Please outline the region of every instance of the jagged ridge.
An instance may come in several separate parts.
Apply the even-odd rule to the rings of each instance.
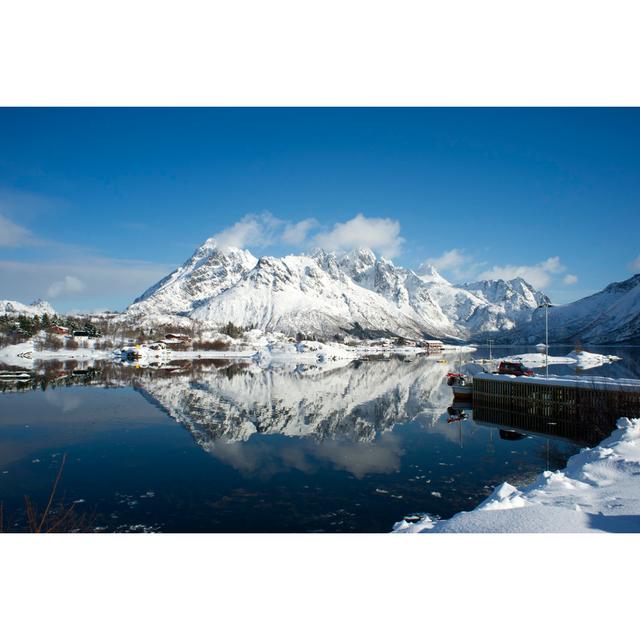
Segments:
[[[529,319],[542,296],[521,279],[456,286],[448,282],[432,266],[425,266],[417,272],[398,266],[366,249],[340,254],[319,251],[312,256],[291,255],[280,258],[265,256],[259,259],[240,249],[218,247],[211,238],[201,246],[188,261],[141,296],[127,309],[127,316],[143,323],[167,323],[189,318],[212,328],[220,327],[228,323],[294,335],[298,333],[326,337],[351,333],[361,336],[378,334],[457,339],[467,339],[479,331],[510,330],[519,322]]]

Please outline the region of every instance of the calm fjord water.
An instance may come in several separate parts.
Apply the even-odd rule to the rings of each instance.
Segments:
[[[3,504],[5,530],[25,529],[24,495],[43,507],[64,453],[67,459],[56,495],[98,531],[237,532],[387,532],[401,517],[416,512],[428,512],[445,518],[476,505],[502,480],[521,485],[533,479],[541,470],[560,468],[580,446],[561,437],[519,436],[496,427],[474,423],[470,410],[465,421],[451,422],[452,393],[444,378],[458,359],[450,355],[448,364],[424,357],[313,366],[285,366],[262,369],[254,365],[219,361],[176,362],[171,369],[151,370],[104,363],[95,374],[72,376],[65,363],[52,363],[38,377],[35,390],[6,385],[0,397],[0,499]],[[621,355],[623,360],[584,373],[617,377],[640,377],[640,348],[602,348],[597,351]],[[516,348],[495,348],[494,356],[523,351]],[[553,367],[552,373],[574,372],[566,367]],[[564,355],[570,348],[556,348],[552,354]],[[487,355],[480,349],[473,357]]]

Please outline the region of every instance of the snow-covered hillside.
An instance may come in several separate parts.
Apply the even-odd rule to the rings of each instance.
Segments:
[[[360,249],[346,254],[338,258],[333,254],[317,253],[317,258],[325,263],[337,260],[337,266],[358,285],[376,293],[390,302],[402,313],[410,317],[416,317],[419,322],[424,325],[426,330],[435,335],[463,336],[464,332],[449,319],[432,296],[430,292],[430,285],[411,270],[396,266],[391,262],[383,258],[377,258],[369,249]]]
[[[171,321],[171,316],[188,316],[200,305],[234,285],[256,265],[257,260],[250,252],[232,248],[222,251],[217,248],[215,241],[209,239],[180,267],[142,294],[127,310],[128,316],[141,319],[151,318],[157,321]]]
[[[574,302],[549,308],[549,339],[551,343],[566,343],[571,344],[577,341],[587,344],[613,344],[617,343],[640,344],[640,273],[622,282],[612,283],[600,292]],[[499,339],[504,342],[524,342],[533,344],[544,340],[545,328],[544,309],[539,309],[534,313],[530,322],[519,324],[516,330],[508,334],[499,335]]]
[[[47,301],[37,299],[29,305],[10,300],[0,300],[0,315],[23,315],[32,316],[46,314],[52,316],[56,314],[55,310]]]
[[[530,320],[535,310],[544,302],[549,302],[547,296],[537,291],[522,278],[517,277],[511,280],[486,280],[470,283],[460,284],[459,288],[468,291],[482,301],[483,305],[478,308],[472,322],[467,323],[470,331],[475,334],[482,331],[511,330],[517,325]]]
[[[433,267],[422,268],[419,270],[420,277],[426,284],[431,297],[436,301],[443,313],[467,338],[471,338],[483,332],[511,331],[518,323],[529,321],[540,301],[547,298],[535,290],[530,285],[520,278],[507,281],[503,280],[491,280],[459,285],[453,285],[440,276]]]
[[[356,284],[333,263],[324,264],[315,257],[303,256],[287,256],[283,258],[261,257],[254,268],[233,286],[202,304],[193,312],[192,317],[209,325],[220,325],[231,322],[239,326],[254,326],[267,331],[279,331],[289,334],[299,332],[327,337],[351,331],[359,325],[363,329],[417,337],[426,332],[434,334],[428,321],[373,292]]]
[[[361,249],[342,254],[319,251],[313,255],[292,255],[281,258],[265,256],[258,259],[247,251],[217,246],[214,239],[208,239],[187,262],[147,291],[130,306],[125,317],[140,324],[184,323],[192,319],[209,328],[218,328],[230,322],[240,327],[252,327],[294,335],[299,332],[315,336],[392,334],[415,338],[429,336],[450,339],[467,339],[480,331],[510,330],[518,323],[528,319],[542,297],[522,280],[486,282],[458,287],[445,280],[432,266],[426,265],[416,272],[375,256],[369,249]]]

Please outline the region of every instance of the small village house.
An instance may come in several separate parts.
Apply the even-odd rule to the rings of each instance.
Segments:
[[[67,335],[71,332],[70,331],[67,327],[56,325],[55,325],[50,328],[51,333],[58,335]]]
[[[430,352],[438,352],[444,350],[444,343],[439,340],[425,340],[421,342],[420,346],[427,349]]]

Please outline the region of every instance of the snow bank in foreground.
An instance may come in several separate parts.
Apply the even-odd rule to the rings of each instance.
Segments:
[[[507,483],[500,484],[489,497],[471,512],[460,512],[448,520],[438,521],[426,516],[416,523],[399,522],[394,525],[394,532],[421,533],[439,533],[462,532],[468,533],[503,532],[640,532],[640,419],[621,418],[618,422],[618,429],[597,447],[584,450],[570,458],[564,471],[545,472],[532,484],[520,490]]]

